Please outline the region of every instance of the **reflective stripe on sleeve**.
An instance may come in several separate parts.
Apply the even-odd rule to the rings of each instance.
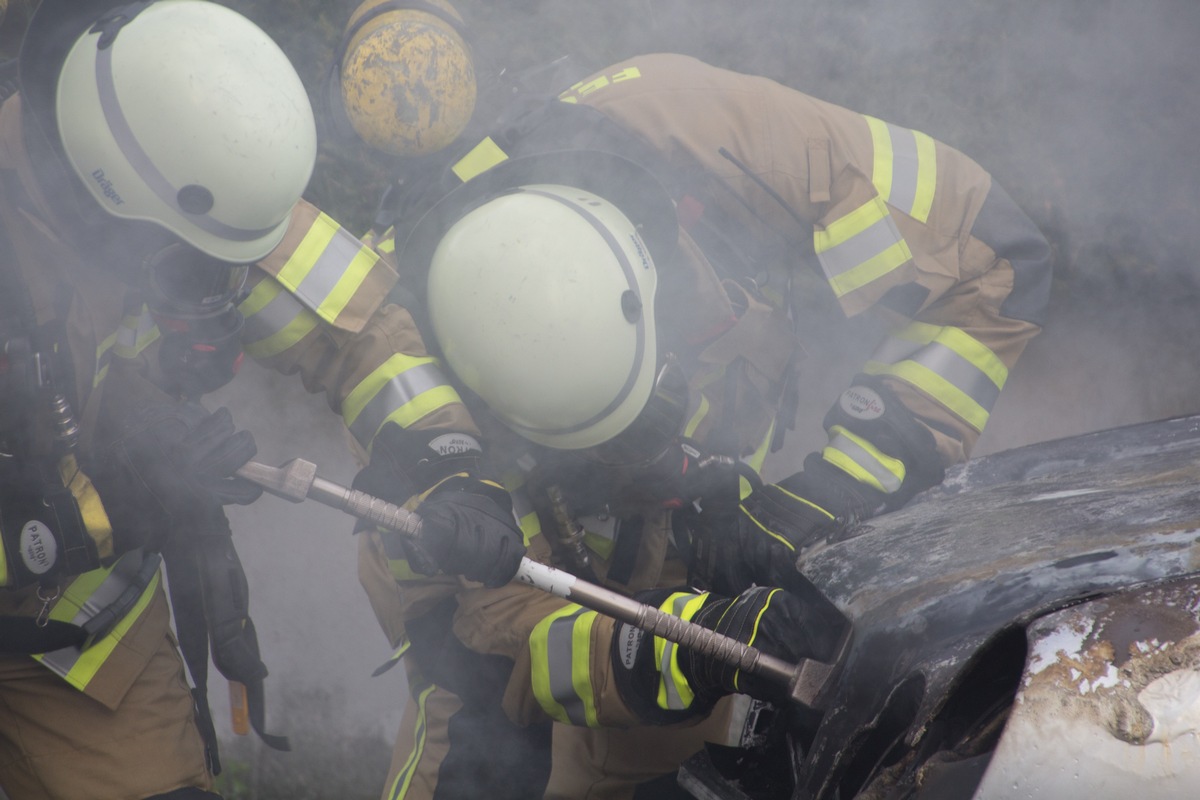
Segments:
[[[51,611],[50,619],[82,626],[117,600],[130,584],[141,564],[141,559],[130,553],[120,559],[111,567],[92,571],[79,576],[64,590],[63,595]],[[32,656],[79,690],[84,690],[117,646],[123,636],[146,609],[160,582],[161,572],[156,574],[143,591],[132,608],[108,634],[83,651],[74,646]]]
[[[657,697],[657,703],[660,708],[671,710],[684,710],[690,707],[694,700],[694,692],[683,673],[678,662],[679,645],[659,637],[654,637],[655,663],[660,676]],[[665,613],[690,621],[697,611],[703,606],[708,594],[673,593],[658,607]]]
[[[148,308],[144,305],[138,315],[125,315],[116,333],[116,338],[113,345],[113,354],[118,357],[131,358],[135,357],[153,342],[159,338],[160,332]]]
[[[275,278],[298,298],[300,302],[327,322],[333,324],[363,283],[371,269],[379,261],[379,256],[327,215],[321,212],[314,221],[298,246]]]
[[[894,125],[872,117],[864,115],[871,133],[874,153],[872,181],[883,200],[922,222],[927,222],[932,204],[937,180],[936,151],[934,140],[924,133]]]
[[[574,604],[569,604],[544,617],[533,629],[529,642],[531,661],[532,682],[535,696],[543,710],[557,721],[580,726],[598,727],[596,707],[591,678],[591,632],[599,614]]]
[[[116,331],[109,335],[98,345],[96,355],[96,373],[93,379],[93,386],[98,386],[106,375],[113,356],[128,359],[134,358],[159,338],[161,334],[147,306],[143,305],[139,314],[126,314],[122,319]]]
[[[360,445],[369,451],[375,436],[384,423],[392,421],[405,428],[441,407],[462,402],[457,392],[446,380],[435,358],[394,354],[355,387],[342,404],[342,412],[345,423]]]
[[[253,358],[267,358],[280,354],[296,344],[315,328],[320,322],[318,317],[304,306],[273,278],[267,277],[260,281],[238,307],[245,319],[242,337],[244,351]]]
[[[977,431],[983,431],[997,398],[1007,379],[1008,369],[992,351],[961,329],[913,322],[900,332],[884,341],[871,357],[864,369],[867,374],[884,374],[896,377],[914,386],[959,416]]]
[[[884,201],[877,196],[845,215],[826,224],[823,229],[814,229],[814,248],[825,275],[838,299],[889,273],[912,259],[911,251],[896,226]]]
[[[830,442],[822,451],[822,457],[860,481],[888,494],[898,491],[906,474],[904,463],[883,453],[866,440],[854,434],[841,426],[834,426],[829,430]]]

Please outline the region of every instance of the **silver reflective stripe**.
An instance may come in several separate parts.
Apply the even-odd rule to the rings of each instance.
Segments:
[[[421,394],[439,386],[448,385],[440,367],[433,363],[425,363],[410,368],[391,378],[368,402],[349,427],[356,440],[365,447],[369,447],[379,429],[393,412],[410,402]]]
[[[280,291],[267,305],[245,319],[242,341],[248,345],[265,340],[283,330],[305,311],[305,307],[293,297],[285,291]]]
[[[863,264],[904,240],[890,216],[884,216],[860,232],[842,242],[816,254],[827,278],[831,281]]]
[[[121,557],[113,567],[110,573],[92,593],[82,605],[80,609],[69,622],[81,627],[119,599],[125,591],[132,583],[143,563],[143,553],[139,550],[130,552]],[[60,676],[66,677],[81,656],[83,651],[79,648],[72,646],[43,654],[39,661]]]
[[[535,510],[527,490],[523,486],[510,491],[510,495],[512,499],[514,513],[518,521]]]
[[[575,690],[572,669],[575,656],[573,651],[574,637],[574,627],[577,619],[585,613],[588,609],[580,608],[571,614],[553,620],[546,631],[547,681],[551,695],[562,707],[573,725],[588,726],[585,703]]]
[[[353,262],[363,250],[362,243],[339,226],[330,241],[323,249],[320,255],[296,287],[295,294],[311,309],[315,311],[326,301]]]
[[[683,710],[688,708],[690,703],[684,701],[678,692],[678,688],[675,681],[676,673],[672,667],[673,656],[677,646],[674,642],[664,641],[661,664],[660,680],[664,689],[667,703],[667,708],[673,710]],[[673,600],[671,610],[666,613],[682,618],[686,605],[698,596],[684,593]]]
[[[952,349],[938,342],[931,342],[907,355],[907,359],[925,367],[943,378],[969,397],[986,411],[990,413],[1002,389],[982,370]],[[891,361],[884,357],[885,348],[881,346],[872,359],[893,365],[901,360]]]
[[[899,478],[885,467],[870,453],[848,437],[839,433],[832,437],[828,446],[836,449],[851,459],[880,483],[886,493],[893,493],[900,488],[901,482]]]
[[[127,358],[134,357],[151,342],[157,337],[157,326],[147,307],[143,307],[142,311],[136,319],[133,326],[123,323],[118,328],[116,341],[113,349],[116,355]]]
[[[918,159],[915,133],[911,130],[884,122],[891,141],[893,154],[891,191],[886,201],[910,214],[913,209],[917,193]]]

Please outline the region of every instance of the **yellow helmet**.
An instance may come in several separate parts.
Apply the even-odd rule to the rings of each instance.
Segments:
[[[417,156],[433,153],[449,145],[465,129],[475,108],[476,80],[470,49],[463,34],[463,19],[446,0],[365,0],[354,12],[347,25],[336,67],[340,72],[341,106],[352,129],[366,144],[394,156]]]

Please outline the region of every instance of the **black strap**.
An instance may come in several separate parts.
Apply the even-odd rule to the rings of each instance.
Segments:
[[[33,617],[0,616],[0,654],[7,655],[45,653],[68,647],[81,647],[88,636],[84,629],[74,624],[52,620],[48,620],[40,624]]]
[[[268,671],[260,659],[255,629],[248,615],[248,585],[223,513],[214,508],[206,521],[177,532],[164,546],[171,598],[180,650],[191,674],[198,726],[206,741],[206,753],[214,775],[221,770],[217,738],[212,720],[207,688],[209,658],[227,680],[246,686],[247,708],[251,727],[269,748],[285,751],[291,749],[287,738],[266,733],[264,679]]]
[[[156,554],[146,554],[140,561],[134,561],[131,553],[117,565],[116,569],[134,570],[128,577],[128,584],[120,596],[93,616],[84,626],[53,620],[39,621],[32,617],[12,616],[0,616],[0,654],[31,654],[51,652],[68,647],[86,648],[109,633],[130,611],[158,571],[162,559]]]

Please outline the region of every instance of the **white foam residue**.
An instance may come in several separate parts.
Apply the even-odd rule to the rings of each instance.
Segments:
[[[1170,673],[1151,682],[1138,694],[1138,700],[1153,718],[1153,729],[1146,742],[1169,742],[1189,734],[1194,735],[1200,732],[1200,670],[1188,669]]]
[[[1071,625],[1060,625],[1051,632],[1037,639],[1032,648],[1029,658],[1029,675],[1039,673],[1058,661],[1060,652],[1073,656],[1081,652],[1086,633],[1074,630]]]

